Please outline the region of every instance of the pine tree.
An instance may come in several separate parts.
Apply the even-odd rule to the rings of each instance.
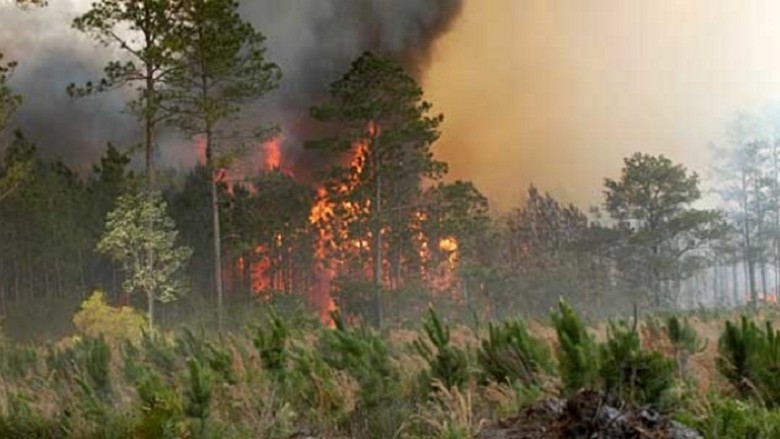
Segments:
[[[257,101],[277,86],[281,76],[279,68],[266,60],[264,43],[265,37],[240,17],[239,4],[233,0],[184,0],[180,12],[172,23],[178,39],[175,66],[169,82],[174,115],[171,121],[189,135],[202,137],[205,142],[206,166],[211,175],[210,184],[211,199],[214,285],[217,298],[218,325],[221,331],[223,318],[223,286],[220,217],[218,193],[218,175],[242,149],[245,142],[257,142],[262,135],[249,136],[249,139],[241,139],[225,131],[225,124],[235,120],[244,106]],[[264,131],[256,128],[257,134]]]
[[[551,315],[558,339],[557,358],[564,392],[572,393],[586,387],[594,387],[598,381],[599,361],[598,348],[594,338],[590,335],[577,314],[567,303],[561,300],[558,306],[558,310]]]
[[[429,368],[424,377],[430,386],[434,380],[439,380],[447,389],[460,388],[468,382],[469,377],[468,358],[465,351],[451,344],[450,337],[450,327],[440,319],[435,311],[431,307],[423,327],[427,340],[420,338],[414,342],[414,346],[417,351],[428,363]]]
[[[172,116],[169,102],[171,95],[165,87],[177,67],[174,63],[178,46],[173,24],[180,13],[181,2],[173,0],[100,0],[93,3],[90,10],[74,20],[73,27],[92,36],[103,45],[119,47],[127,58],[111,61],[104,68],[104,77],[98,83],[88,82],[82,86],[72,84],[67,88],[70,96],[81,97],[133,86],[137,96],[128,103],[128,110],[144,125],[144,141],[147,188],[152,189],[155,181],[155,171],[154,160],[157,130],[160,124]]]
[[[440,115],[429,115],[433,105],[423,100],[423,90],[403,69],[387,56],[365,53],[353,63],[349,72],[331,85],[329,100],[311,109],[311,114],[315,120],[335,125],[337,136],[308,144],[309,148],[322,149],[340,156],[358,148],[362,163],[361,170],[336,167],[334,187],[351,186],[352,190],[343,196],[344,200],[366,208],[360,211],[358,221],[371,233],[356,237],[360,240],[371,240],[374,293],[374,323],[381,327],[382,317],[381,294],[383,286],[384,245],[383,236],[392,224],[393,214],[404,208],[411,194],[417,194],[421,178],[439,178],[447,167],[433,158],[430,148],[439,136],[438,128],[444,117]]]

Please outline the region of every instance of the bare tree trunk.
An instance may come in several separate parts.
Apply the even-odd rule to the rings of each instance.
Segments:
[[[738,268],[738,263],[735,261],[732,266],[732,281],[734,306],[739,306],[741,302],[740,301],[739,289]]]
[[[751,300],[751,306],[755,306],[757,303],[757,294],[755,282],[755,273],[753,249],[751,243],[751,235],[749,219],[749,213],[748,196],[749,187],[746,172],[743,171],[742,176],[743,202],[743,213],[745,217],[743,227],[743,236],[745,244],[745,255],[747,274],[747,279]]]
[[[215,167],[212,139],[212,131],[209,125],[206,131],[206,155],[207,165],[210,175],[210,190],[211,202],[213,246],[213,255],[214,285],[217,298],[217,313],[218,329],[221,333],[223,329],[224,298],[222,268],[220,215],[217,182],[217,174],[218,170]]]
[[[374,222],[373,226],[374,240],[374,291],[375,313],[375,321],[377,328],[381,328],[382,322],[382,305],[381,301],[382,283],[382,250],[381,227],[380,217],[381,211],[381,176],[379,172],[379,161],[377,157],[375,169],[376,175],[375,179],[376,187],[375,201],[373,210],[374,214]]]

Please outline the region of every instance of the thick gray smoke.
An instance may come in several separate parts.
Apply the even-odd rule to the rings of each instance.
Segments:
[[[260,113],[265,122],[280,124],[284,132],[285,150],[297,150],[307,129],[307,108],[327,91],[327,85],[346,71],[351,61],[365,50],[391,53],[399,58],[412,73],[419,75],[429,60],[435,39],[446,31],[460,13],[463,0],[244,0],[242,6],[243,15],[266,35],[269,58],[280,65],[285,76],[281,87],[270,96]],[[70,164],[81,165],[94,161],[108,140],[126,146],[136,139],[136,130],[131,120],[121,113],[125,97],[118,93],[73,102],[66,96],[65,89],[69,83],[99,78],[104,62],[115,54],[69,27],[73,18],[87,9],[90,0],[55,0],[46,9],[25,11],[0,2],[0,48],[8,57],[21,62],[11,85],[25,96],[25,103],[15,117],[15,122],[46,154],[64,157]],[[191,164],[194,160],[191,146],[186,142],[167,140],[161,156],[170,164]]]

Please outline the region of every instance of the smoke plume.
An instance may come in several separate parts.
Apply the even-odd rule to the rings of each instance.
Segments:
[[[300,152],[301,137],[307,130],[307,108],[327,92],[327,85],[345,72],[353,59],[366,49],[393,54],[416,76],[427,66],[435,40],[449,28],[460,13],[462,0],[243,0],[241,14],[267,36],[268,58],[280,65],[284,75],[280,88],[271,94],[258,112],[259,123],[279,124],[282,129],[285,149],[300,161],[308,160]],[[14,118],[15,124],[34,140],[45,155],[62,157],[72,165],[83,166],[96,160],[108,140],[126,147],[138,139],[135,123],[121,111],[127,96],[117,93],[72,102],[65,93],[66,85],[99,78],[106,61],[118,55],[115,49],[103,47],[70,27],[72,19],[87,10],[90,0],[59,0],[40,10],[24,11],[9,4],[0,4],[0,48],[8,58],[21,62],[12,80],[12,86],[24,96],[25,102]],[[192,165],[196,159],[190,143],[169,134],[162,136],[162,160],[170,165]]]

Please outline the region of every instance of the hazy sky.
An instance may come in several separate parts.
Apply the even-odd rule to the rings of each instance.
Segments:
[[[739,110],[757,110],[780,96],[780,2],[769,0],[469,0],[455,30],[440,40],[434,63],[425,81],[428,96],[445,116],[444,134],[437,148],[441,157],[449,161],[455,177],[473,179],[502,209],[517,204],[529,181],[583,207],[600,200],[603,177],[617,175],[623,157],[637,151],[663,153],[706,175],[709,161],[708,143],[722,139],[725,127]]]

